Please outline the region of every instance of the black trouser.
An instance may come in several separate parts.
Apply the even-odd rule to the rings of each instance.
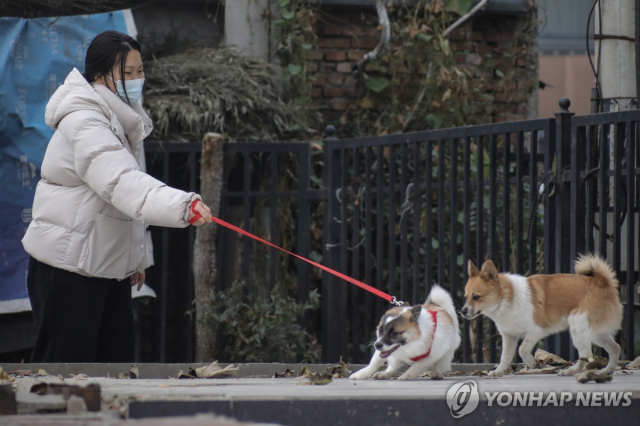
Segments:
[[[30,362],[134,362],[135,338],[130,279],[120,280],[88,277],[49,266],[30,257],[27,281],[29,295],[37,330],[37,338]]]

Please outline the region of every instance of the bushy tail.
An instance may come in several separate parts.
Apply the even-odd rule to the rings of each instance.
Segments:
[[[439,306],[444,309],[450,316],[454,324],[455,329],[459,331],[459,326],[455,308],[453,302],[452,298],[448,292],[438,285],[434,285],[431,290],[426,302],[428,304],[433,304]]]
[[[613,288],[617,289],[619,284],[615,273],[609,265],[599,256],[591,254],[581,254],[575,263],[575,273],[581,275],[598,277],[599,278]]]

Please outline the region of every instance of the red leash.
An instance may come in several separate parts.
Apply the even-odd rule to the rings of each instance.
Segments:
[[[395,297],[381,291],[364,283],[332,269],[311,260],[288,251],[270,242],[243,230],[229,223],[215,217],[212,217],[213,221],[222,226],[248,237],[286,253],[321,269],[340,278],[364,289],[396,305],[401,306],[404,302],[397,301]],[[195,206],[199,200],[194,200],[191,206],[192,211],[195,216],[188,221],[192,224],[202,217],[200,213],[195,210]]]

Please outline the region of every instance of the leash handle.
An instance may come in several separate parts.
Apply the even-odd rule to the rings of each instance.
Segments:
[[[199,212],[195,210],[195,207],[200,200],[197,200],[197,199],[193,201],[191,205],[191,211],[194,215],[188,222],[191,224],[193,224],[201,218],[202,218],[202,216]]]

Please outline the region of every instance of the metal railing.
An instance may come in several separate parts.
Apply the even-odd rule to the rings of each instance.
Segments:
[[[225,176],[221,207],[222,218],[279,244],[283,219],[295,222],[295,239],[286,244],[304,257],[317,250],[325,264],[412,303],[422,303],[435,281],[450,291],[458,308],[461,304],[467,275],[466,261],[471,258],[478,266],[490,257],[501,270],[522,274],[570,272],[577,254],[588,251],[600,252],[618,273],[625,316],[619,340],[628,359],[634,355],[634,321],[637,293],[640,229],[637,222],[640,194],[640,152],[637,135],[640,110],[573,117],[566,100],[554,118],[340,140],[329,131],[323,145],[323,162],[311,160],[310,143],[225,143]],[[157,266],[150,271],[149,280],[159,292],[159,300],[147,315],[146,350],[141,358],[164,361],[193,360],[193,322],[184,313],[192,307],[193,279],[191,272],[193,232],[153,229]],[[377,321],[388,306],[385,301],[323,273],[321,289],[322,303],[319,328],[325,361],[366,362]],[[218,233],[219,291],[229,287],[236,279],[259,278],[271,289],[286,268],[296,277],[298,301],[307,296],[312,273],[305,264],[279,261],[281,255],[225,232]],[[191,190],[198,188],[200,144],[146,144],[149,172],[173,186]],[[498,361],[499,338],[492,321],[477,319],[473,325],[463,320],[463,343],[458,361]],[[575,358],[567,332],[544,339],[545,348],[570,360]],[[321,202],[324,206],[322,229],[322,248],[309,236]],[[282,218],[283,203],[294,212]],[[259,271],[253,264],[257,259],[264,263]],[[314,170],[324,181],[314,180]]]
[[[457,307],[463,305],[463,287],[467,277],[467,258],[479,265],[490,257],[501,270],[522,274],[571,272],[577,255],[587,251],[600,251],[618,273],[624,292],[622,299],[626,306],[622,342],[627,358],[634,355],[634,305],[637,274],[634,222],[638,209],[637,178],[637,123],[640,119],[640,111],[574,117],[565,99],[556,118],[485,125],[384,136],[339,140],[329,137],[325,144],[325,183],[328,193],[325,215],[325,264],[378,287],[412,304],[423,302],[432,283],[438,283],[450,291]],[[323,338],[323,357],[330,362],[348,353],[351,361],[361,361],[369,356],[364,345],[374,337],[375,323],[389,306],[327,275],[323,282]],[[498,358],[496,329],[493,322],[478,318],[473,329],[464,320],[462,352],[458,360],[496,362]],[[545,338],[545,348],[568,359],[575,359],[567,332]],[[607,229],[607,216],[613,213],[612,234],[593,245],[599,229]],[[602,159],[599,170],[595,144]],[[612,146],[615,158],[609,161],[608,153]],[[595,199],[597,179],[599,183],[599,201]],[[622,231],[626,213],[628,231]],[[615,178],[615,185],[608,185],[609,178]],[[586,190],[588,203],[581,201]],[[626,257],[620,255],[624,244]]]
[[[325,147],[325,180],[329,195],[325,217],[325,256],[327,265],[364,280],[409,303],[423,303],[433,283],[438,283],[450,291],[457,306],[461,306],[463,290],[467,277],[467,258],[479,264],[489,257],[505,270],[522,273],[536,265],[536,247],[527,250],[525,232],[530,224],[525,218],[526,203],[532,204],[536,193],[522,190],[525,183],[537,181],[539,171],[551,167],[553,155],[554,119],[543,119],[346,140],[327,140]],[[372,338],[376,323],[388,306],[364,294],[364,316],[358,317],[362,295],[360,291],[341,285],[332,277],[326,277],[323,289],[329,321],[323,333],[333,337],[323,342],[324,354],[329,361],[347,352],[349,345],[345,333],[337,339],[340,330],[346,330],[347,320],[350,325],[351,358],[359,362],[370,355],[360,350],[362,343]],[[474,330],[469,330],[469,321],[464,321],[462,359],[469,363],[473,348],[477,354],[483,354],[484,336],[488,333],[489,360],[496,360],[496,332],[494,324],[478,318]],[[525,150],[525,140],[530,148]]]

